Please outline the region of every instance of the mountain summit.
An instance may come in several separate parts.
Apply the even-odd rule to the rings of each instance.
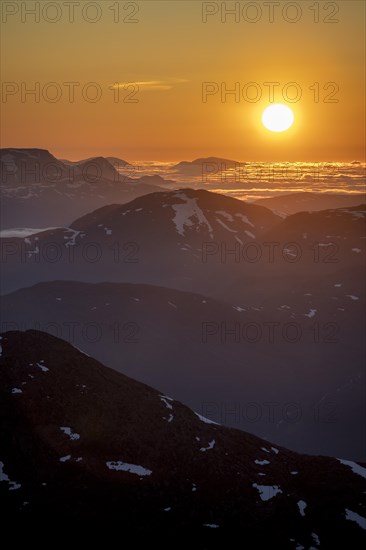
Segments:
[[[123,517],[123,531],[159,536],[163,533],[183,536],[196,534],[205,536],[205,548],[215,548],[234,534],[273,548],[310,548],[359,547],[365,538],[366,470],[356,463],[323,457],[311,457],[291,452],[249,434],[212,423],[168,396],[105,367],[63,341],[40,332],[6,332],[1,336],[0,403],[0,494],[4,506],[2,516],[4,524],[16,518],[18,527],[41,517],[43,522],[61,524],[77,520],[79,526],[91,521],[110,526],[118,525]]]

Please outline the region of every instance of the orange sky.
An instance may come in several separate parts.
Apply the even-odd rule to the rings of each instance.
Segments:
[[[197,157],[215,155],[242,161],[300,161],[363,160],[365,146],[364,77],[365,53],[364,2],[349,0],[336,3],[300,1],[301,17],[295,24],[285,21],[281,11],[288,2],[281,2],[273,23],[269,22],[269,13],[263,2],[258,2],[262,12],[256,24],[246,21],[241,11],[237,24],[232,15],[222,24],[220,11],[202,22],[203,3],[199,1],[138,1],[139,12],[131,16],[137,23],[114,22],[110,5],[120,4],[121,18],[131,14],[135,3],[100,1],[101,19],[92,25],[81,18],[81,5],[75,8],[75,23],[69,23],[69,14],[62,2],[61,20],[52,24],[42,18],[37,24],[31,15],[22,24],[20,11],[2,23],[1,43],[2,47],[1,147],[38,147],[47,149],[60,158],[78,159],[95,155],[115,155],[128,160],[189,160]],[[269,103],[269,91],[264,82],[280,82],[273,100],[286,103],[281,90],[288,82],[295,82],[303,97],[291,105],[295,114],[295,125],[284,134],[273,134],[263,128],[260,121],[262,111]],[[31,95],[22,100],[20,91],[6,97],[3,92],[35,86],[36,82],[51,99],[57,88],[44,86],[55,81],[62,97],[55,103],[45,100],[41,93],[38,104]],[[239,89],[239,102],[231,95],[221,102],[220,91],[202,101],[202,85],[207,82]],[[115,83],[141,83],[132,103],[122,101],[128,97],[126,90],[120,89],[120,102],[116,104],[111,86]],[[94,81],[102,92],[102,99],[94,104],[82,98],[81,88]],[[76,82],[74,103],[70,103],[66,82]],[[328,103],[323,101],[337,86],[339,90],[333,97],[338,103]],[[314,22],[315,15],[309,6],[319,4],[319,23]],[[319,102],[314,101],[315,88],[308,88],[319,82]],[[254,92],[263,94],[258,102],[250,102]],[[210,9],[220,8],[222,2],[210,2]],[[248,10],[245,15],[252,20],[256,13]],[[290,10],[285,15],[293,19],[297,14]],[[334,23],[324,21],[326,17],[340,20]],[[48,18],[56,17],[56,12],[49,10]],[[226,2],[227,8],[232,8],[236,2]],[[288,94],[294,94],[295,88],[291,87]],[[31,8],[36,2],[26,2]],[[240,8],[249,3],[239,2]],[[248,88],[250,81],[257,85]],[[339,6],[339,13],[331,14]],[[90,8],[89,17],[95,17]]]

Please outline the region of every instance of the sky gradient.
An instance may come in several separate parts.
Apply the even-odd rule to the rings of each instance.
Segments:
[[[51,23],[42,18],[38,24],[31,15],[22,24],[20,12],[4,18],[4,1],[2,6],[1,61],[1,147],[36,147],[48,149],[58,157],[74,160],[96,155],[112,155],[131,160],[187,160],[212,155],[243,161],[344,161],[363,160],[365,147],[365,3],[351,0],[332,3],[340,11],[324,10],[325,2],[319,2],[319,23],[314,23],[315,13],[309,7],[313,2],[297,2],[302,11],[299,21],[292,23],[285,21],[282,12],[285,2],[281,2],[273,22],[269,22],[269,13],[263,2],[258,2],[263,13],[256,23],[247,22],[241,14],[239,23],[230,15],[223,24],[220,11],[202,22],[202,1],[145,1],[133,3],[120,2],[120,16],[139,20],[135,23],[113,22],[112,1],[100,2],[102,17],[94,25],[82,19],[80,9],[75,8],[75,21],[71,24],[65,5],[59,22]],[[273,100],[288,104],[295,112],[295,125],[282,134],[273,134],[261,126],[261,113],[270,104],[269,89],[265,82],[279,82]],[[83,98],[81,90],[89,82],[96,82],[102,93],[100,101],[93,103]],[[37,81],[41,89],[40,101],[35,103],[34,96],[21,97],[21,87],[34,88]],[[52,98],[57,87],[44,88],[48,82],[55,82],[62,93],[60,100],[53,103],[41,97],[43,89]],[[287,102],[281,91],[291,81],[297,86],[288,88],[289,96],[301,91],[302,97],[295,103]],[[239,102],[231,95],[221,99],[221,86],[234,89],[235,83],[240,92]],[[213,83],[209,89],[216,91],[203,102],[202,91],[205,82]],[[64,82],[76,82],[74,103],[69,102],[69,89]],[[126,91],[120,85],[139,82],[137,94],[133,95],[133,86]],[[258,102],[250,101],[258,90],[263,95]],[[120,102],[115,102],[118,86],[111,88],[119,82]],[[210,9],[220,8],[221,2],[211,2]],[[319,82],[319,101],[315,102],[316,90]],[[14,91],[18,87],[20,91],[8,96],[3,92]],[[290,10],[286,15],[292,19],[297,14]],[[254,18],[254,11],[247,11],[247,17]],[[134,15],[134,4],[138,4],[140,10]],[[327,96],[339,102],[325,102]],[[87,89],[92,97],[95,88],[91,87]],[[339,22],[323,22],[328,17]],[[229,10],[235,2],[226,2]],[[50,9],[49,19],[56,13]]]

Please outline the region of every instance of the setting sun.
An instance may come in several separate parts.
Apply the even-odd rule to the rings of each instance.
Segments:
[[[267,107],[264,111],[262,115],[262,122],[265,127],[269,130],[273,132],[282,132],[288,130],[292,125],[294,121],[294,115],[291,109],[287,106],[283,104],[275,104]]]

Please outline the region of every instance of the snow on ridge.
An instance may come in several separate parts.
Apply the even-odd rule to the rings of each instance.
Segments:
[[[89,353],[88,355],[87,353],[76,346],[74,344],[75,350],[76,348],[79,352],[88,357],[90,357]]]
[[[255,464],[262,465],[266,465],[271,463],[267,460],[261,460],[257,459],[253,462],[255,462]]]
[[[245,223],[253,227],[254,229],[255,225],[252,222],[251,223],[247,216],[246,216],[242,214],[238,213],[234,215],[239,218]]]
[[[218,423],[207,418],[203,416],[196,412],[193,413],[203,422],[207,424],[219,425]]]
[[[356,522],[359,526],[361,528],[365,530],[366,530],[366,518],[363,517],[349,509],[345,509],[345,515],[347,520],[350,520]]]
[[[65,244],[66,247],[75,246],[76,244],[76,239],[82,232],[83,231],[78,231],[68,227],[67,228],[63,228],[67,231],[65,232],[70,232],[72,233],[71,237],[64,237],[64,239],[68,239],[68,240]]]
[[[240,313],[246,311],[246,309],[239,306],[232,306],[233,308],[234,309]]]
[[[218,218],[216,218],[216,221],[225,229],[229,232],[233,233],[237,233],[239,231],[235,230],[234,230],[228,227],[223,221]]]
[[[249,238],[254,239],[256,238],[254,234],[251,232],[247,230],[244,231],[245,233]]]
[[[8,490],[10,491],[12,490],[16,490],[20,488],[21,488],[21,484],[15,482],[10,480],[9,476],[5,473],[4,468],[4,463],[0,461],[0,482],[6,482],[10,485]]]
[[[59,462],[64,462],[62,463],[69,461],[71,459],[71,455],[66,455],[64,456],[59,458]]]
[[[174,196],[185,201],[184,203],[176,204],[172,205],[172,207],[175,212],[175,216],[173,219],[177,232],[184,237],[185,233],[185,227],[190,227],[194,226],[192,218],[196,217],[198,221],[198,225],[206,225],[210,235],[213,239],[213,230],[209,222],[200,208],[197,204],[197,198],[189,198],[183,193],[176,193]]]
[[[214,439],[213,440],[209,442],[207,447],[201,447],[200,450],[201,452],[205,452],[209,450],[213,449],[216,443]]]
[[[141,476],[148,476],[152,474],[152,470],[150,470],[139,465],[131,464],[120,461],[107,461],[106,464],[107,468],[111,470],[123,471],[135,474]]]
[[[44,228],[23,228],[5,229],[0,231],[0,238],[25,238],[38,233],[54,230],[62,229],[62,227],[48,227]]]
[[[48,369],[44,364],[40,364],[45,362],[42,360],[38,363],[36,363],[36,366],[42,370],[42,372],[47,372],[49,371],[49,367]]]
[[[309,318],[311,318],[315,316],[317,312],[317,309],[310,309],[309,313],[303,315]]]
[[[304,517],[305,515],[305,510],[307,506],[307,503],[305,501],[301,500],[297,502],[297,505],[299,509],[300,515]]]
[[[60,429],[65,435],[69,436],[70,440],[76,440],[80,439],[80,435],[78,433],[71,431],[73,430],[69,427],[60,427]]]
[[[366,469],[355,462],[341,459],[336,459],[342,464],[350,468],[354,474],[358,475],[366,479]]]
[[[172,406],[170,402],[169,404],[169,401],[173,401],[173,399],[167,396],[161,395],[159,395],[161,401],[165,404],[166,408],[172,410]]]
[[[228,220],[229,222],[233,222],[234,220],[233,221],[233,216],[230,214],[224,211],[216,211],[216,214],[218,214],[222,216]]]
[[[257,489],[259,493],[259,495],[262,501],[266,501],[271,499],[277,495],[277,494],[282,493],[282,491],[278,485],[259,485],[253,482],[252,487],[253,487]]]

